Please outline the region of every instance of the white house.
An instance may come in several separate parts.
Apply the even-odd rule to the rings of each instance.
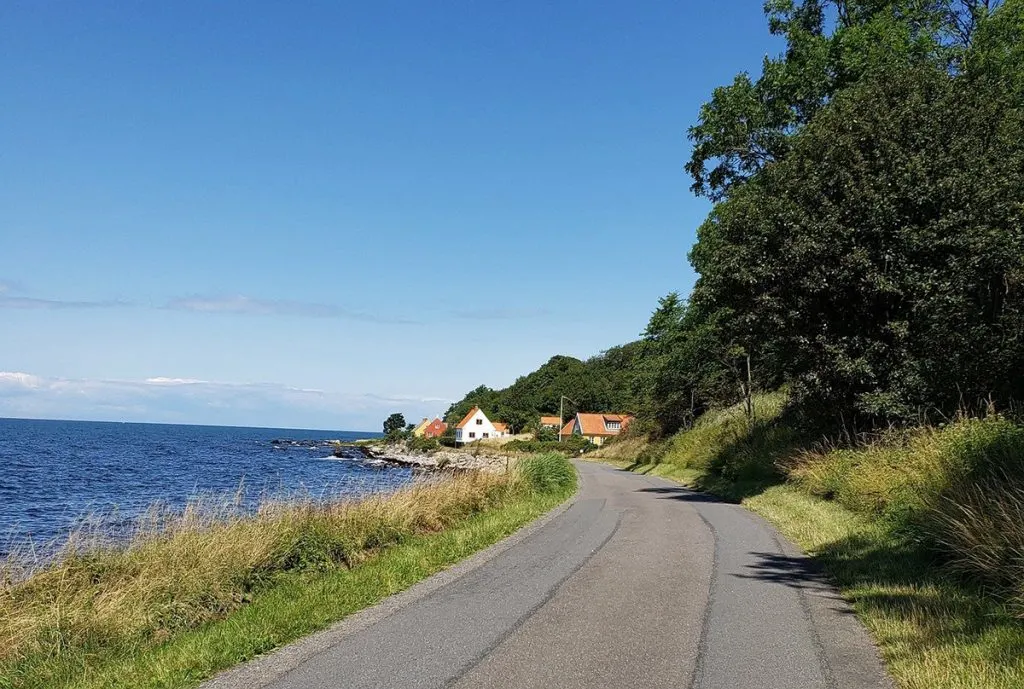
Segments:
[[[492,423],[479,407],[473,407],[470,411],[455,427],[455,439],[457,444],[471,443],[480,440],[506,437],[508,433],[506,425],[501,423]]]

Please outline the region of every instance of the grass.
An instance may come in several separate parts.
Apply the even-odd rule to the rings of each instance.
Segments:
[[[524,459],[510,476],[479,474],[461,476],[354,503],[267,505],[256,517],[209,521],[185,515],[171,527],[144,536],[126,548],[67,553],[43,571],[19,583],[7,582],[0,591],[0,687],[188,687],[211,675],[316,630],[384,598],[506,536],[565,499],[575,488],[575,473],[563,458],[552,455]]]
[[[1024,625],[998,597],[987,595],[985,589],[947,574],[932,550],[912,536],[858,514],[837,503],[816,498],[792,486],[779,485],[745,501],[744,505],[773,522],[783,534],[822,564],[875,639],[888,668],[898,685],[907,689],[1009,689],[1024,686]]]
[[[858,447],[815,449],[788,422],[785,397],[778,392],[755,399],[756,420],[748,421],[739,406],[705,415],[694,427],[656,446],[637,446],[612,456],[603,449],[597,455],[634,471],[668,477],[743,504],[773,522],[782,533],[822,564],[876,640],[897,685],[910,689],[1006,689],[1024,686],[1024,481],[1024,428],[995,415],[982,419],[959,419],[943,427],[888,433]]]

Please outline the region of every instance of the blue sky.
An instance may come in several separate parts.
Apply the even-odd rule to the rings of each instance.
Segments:
[[[776,50],[757,1],[687,2],[250,2],[7,2],[0,13],[0,416],[175,422],[374,430],[391,410],[413,417],[436,413],[480,383],[501,388],[559,352],[583,358],[636,337],[661,294],[689,290],[695,278],[685,257],[709,205],[688,192],[686,130],[713,89]]]

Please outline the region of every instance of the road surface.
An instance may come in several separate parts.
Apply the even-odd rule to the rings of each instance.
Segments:
[[[382,688],[392,689],[537,687],[594,689],[631,687],[717,689],[873,689],[891,686],[868,636],[849,609],[799,553],[757,515],[663,480],[632,474],[603,465],[579,461],[582,489],[569,507],[474,558],[320,634],[223,675],[205,685],[210,688],[271,687],[275,689]]]

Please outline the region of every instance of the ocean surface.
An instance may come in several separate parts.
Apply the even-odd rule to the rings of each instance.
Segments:
[[[0,418],[0,557],[20,545],[22,550],[29,539],[41,549],[85,524],[109,529],[112,533],[128,527],[153,504],[159,501],[172,510],[179,510],[192,500],[240,495],[242,509],[252,509],[261,499],[299,496],[316,499],[393,490],[413,480],[409,469],[366,462],[358,451],[350,451],[341,459],[332,457],[331,441],[374,437],[374,433],[232,427],[5,419]]]

